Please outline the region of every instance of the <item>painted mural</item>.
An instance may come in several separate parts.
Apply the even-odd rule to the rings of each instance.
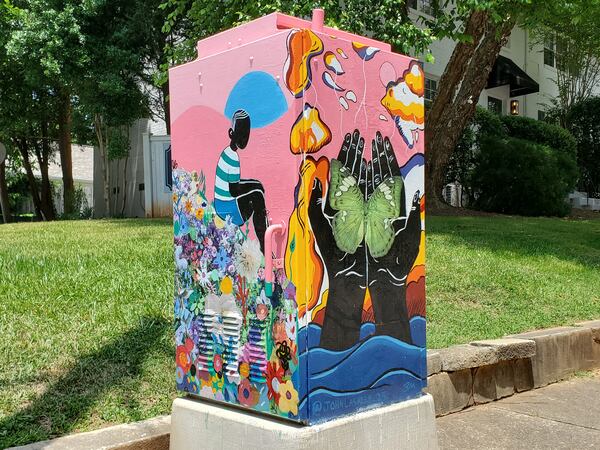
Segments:
[[[423,159],[424,76],[420,63],[376,46],[357,36],[355,42],[300,27],[288,30],[275,29],[268,37],[171,70],[174,208],[176,377],[178,390],[299,421],[313,423],[417,396],[426,383]],[[272,254],[265,254],[268,226],[285,222],[285,237],[274,239]],[[274,290],[266,289],[265,266],[274,266]]]

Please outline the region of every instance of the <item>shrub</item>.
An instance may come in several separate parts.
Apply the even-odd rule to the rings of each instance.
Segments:
[[[506,129],[499,116],[483,108],[478,107],[471,123],[465,129],[454,151],[450,156],[446,174],[446,182],[451,183],[457,181],[462,185],[467,206],[473,203],[473,191],[471,179],[475,162],[476,156],[479,152],[480,144],[480,140],[484,137],[494,137],[501,138],[506,137]]]
[[[545,145],[551,148],[568,153],[574,158],[576,157],[577,147],[577,142],[571,133],[567,130],[557,125],[522,116],[502,116],[501,120],[506,129],[507,135],[511,137],[527,140],[535,143]]]
[[[591,196],[600,197],[600,97],[592,97],[573,106],[568,117],[568,121],[571,130],[577,143],[577,161],[580,175],[579,184],[581,190],[585,191]]]
[[[526,140],[513,138],[499,139],[495,137],[484,136],[480,142],[480,150],[477,155],[472,176],[473,189],[478,193],[474,205],[481,210],[510,214],[527,215],[554,215],[563,216],[569,212],[569,206],[565,200],[566,195],[570,192],[574,185],[576,166],[572,157],[549,147]]]

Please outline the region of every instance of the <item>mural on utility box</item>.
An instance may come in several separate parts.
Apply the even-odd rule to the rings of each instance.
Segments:
[[[354,42],[305,29],[274,30],[267,38],[219,53],[172,70],[171,77],[174,206],[176,379],[178,389],[195,395],[234,404],[312,424],[356,411],[419,396],[426,382],[425,323],[423,155],[424,76],[420,63],[368,44],[358,36]],[[273,254],[265,254],[268,226],[285,222],[285,238],[273,240]],[[268,257],[274,260],[274,289],[267,289],[265,273]]]

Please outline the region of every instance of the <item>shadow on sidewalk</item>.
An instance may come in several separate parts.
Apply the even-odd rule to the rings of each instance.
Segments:
[[[84,356],[62,376],[48,386],[46,390],[27,406],[12,415],[0,419],[0,448],[25,444],[66,434],[73,431],[79,420],[87,415],[96,402],[100,400],[110,387],[125,383],[141,374],[143,370],[143,364],[151,352],[169,353],[173,351],[170,346],[160,343],[164,336],[168,334],[169,324],[164,318],[147,316],[140,319],[137,326],[122,334],[112,341],[98,350]]]

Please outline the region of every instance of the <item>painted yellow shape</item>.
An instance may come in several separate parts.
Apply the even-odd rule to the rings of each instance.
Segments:
[[[310,153],[315,153],[331,141],[332,135],[330,129],[320,117],[319,110],[307,103],[301,113],[292,127],[290,135],[290,149],[293,154]]]
[[[306,89],[310,86],[311,80],[311,73],[310,62],[311,58],[323,52],[323,44],[320,38],[310,30],[306,29],[301,30],[292,30],[287,38],[288,56],[284,66],[285,82],[287,87],[295,97],[301,97]]]
[[[300,318],[313,309],[319,301],[324,272],[323,263],[317,252],[314,234],[310,226],[308,211],[314,181],[317,177],[323,186],[327,186],[327,178],[329,170],[329,161],[325,158],[321,158],[316,162],[310,155],[302,164],[300,168],[300,174],[297,204],[290,217],[288,225],[288,239],[285,260],[285,271],[288,278],[296,287],[296,299],[298,306],[298,314]]]

